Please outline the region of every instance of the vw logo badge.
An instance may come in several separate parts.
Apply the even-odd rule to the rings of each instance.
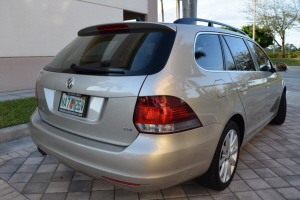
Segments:
[[[73,87],[74,83],[74,78],[71,78],[67,80],[66,85],[68,89],[71,89]]]

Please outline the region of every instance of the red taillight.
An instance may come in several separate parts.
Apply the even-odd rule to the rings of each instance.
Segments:
[[[113,179],[103,176],[102,177],[102,178],[115,182],[127,185],[134,186],[140,186],[140,184],[135,184],[126,182],[120,181]]]
[[[97,29],[99,31],[107,30],[120,29],[127,29],[129,28],[128,25],[124,24],[116,24],[112,25],[98,26]]]
[[[202,126],[198,118],[194,112],[187,103],[180,99],[175,97],[169,96],[151,96],[146,97],[138,97],[137,104],[135,109],[134,118],[134,122],[140,132],[147,133],[171,133],[181,131],[198,127]]]
[[[98,32],[102,34],[111,34],[124,33],[128,33],[129,31],[129,26],[124,24],[115,24],[113,25],[98,26],[97,28]]]

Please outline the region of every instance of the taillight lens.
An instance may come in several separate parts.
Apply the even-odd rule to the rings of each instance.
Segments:
[[[98,26],[97,29],[99,31],[107,30],[120,29],[128,29],[129,27],[128,25],[124,24],[114,24],[110,25]]]
[[[160,133],[158,134],[167,133],[172,133],[185,130],[201,127],[202,125],[195,113],[190,107],[190,106],[181,99],[176,97],[168,96],[148,96],[146,97],[138,97],[136,106],[134,114],[134,122],[137,128],[140,132],[147,133]]]
[[[115,24],[113,25],[98,26],[97,28],[98,32],[104,34],[111,34],[124,33],[128,33],[129,31],[129,26],[125,24]]]

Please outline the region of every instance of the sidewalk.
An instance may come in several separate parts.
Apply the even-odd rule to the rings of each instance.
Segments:
[[[0,129],[0,155],[6,153],[11,152],[25,148],[34,145],[29,135],[30,135],[29,130],[29,124],[21,124],[14,126]],[[30,97],[34,97],[35,95],[35,89],[31,89],[29,90],[24,90],[9,92],[0,93],[0,102],[3,101],[18,99]]]
[[[10,92],[6,92],[0,93],[0,101],[12,100],[17,99],[30,97],[34,97],[35,95],[35,89],[31,89],[27,90],[23,90]]]

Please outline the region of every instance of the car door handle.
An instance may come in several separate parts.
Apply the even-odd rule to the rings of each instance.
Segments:
[[[241,88],[239,89],[242,93],[243,92],[247,91],[247,88]]]
[[[248,90],[248,86],[246,82],[244,82],[240,85],[239,90],[242,92],[246,92]]]

